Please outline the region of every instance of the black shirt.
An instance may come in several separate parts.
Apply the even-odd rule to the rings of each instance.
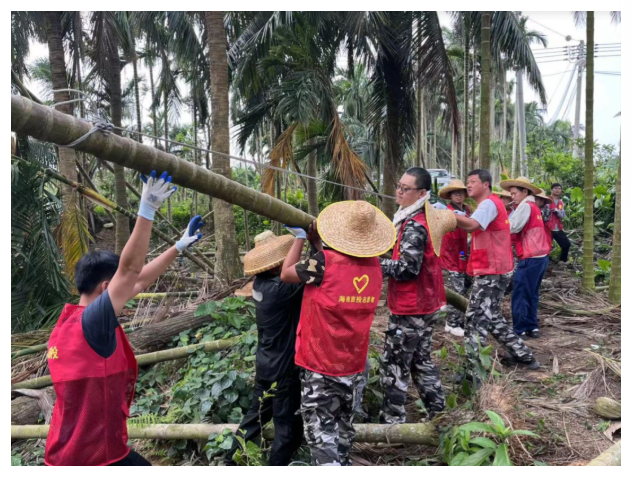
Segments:
[[[253,297],[256,307],[256,321],[258,329],[258,349],[256,355],[256,375],[258,379],[274,382],[293,369],[294,363],[296,332],[300,316],[301,305],[304,288],[302,284],[290,284],[282,282],[278,274],[265,272],[256,276],[253,287]]]
[[[107,290],[85,308],[82,317],[82,328],[84,336],[90,347],[102,357],[107,358],[112,355],[116,348],[116,329],[119,325]]]

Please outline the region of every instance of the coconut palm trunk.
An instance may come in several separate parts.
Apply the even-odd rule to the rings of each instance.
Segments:
[[[501,140],[505,145],[507,140],[507,105],[508,101],[506,89],[506,72],[502,70],[502,117]]]
[[[142,120],[141,109],[140,96],[139,81],[138,70],[137,66],[138,60],[134,44],[132,54],[132,60],[134,80],[134,89],[136,108],[136,125],[138,133],[142,133]],[[143,138],[141,134],[137,135],[137,140],[141,143],[143,142]]]
[[[462,167],[463,169],[462,176],[466,175],[470,169],[468,161],[468,146],[469,124],[469,39],[465,32],[464,63],[464,72],[463,76],[464,80],[464,100],[463,113],[464,123],[461,154],[462,156]]]
[[[216,11],[205,11],[205,17],[206,29],[209,47],[209,56],[211,83],[212,134],[211,141],[213,150],[226,155],[230,153],[229,122],[229,78],[227,52],[227,38],[224,23],[224,13]],[[236,238],[236,231],[233,207],[230,203],[214,197],[213,202],[215,223],[216,259],[216,274],[219,279],[228,283],[242,275],[242,271]],[[230,159],[222,155],[213,154],[212,163],[212,171],[231,179]]]
[[[154,146],[158,146],[158,142],[157,137],[158,137],[157,124],[157,118],[155,100],[155,88],[153,70],[153,60],[152,58],[148,60],[149,70],[150,83],[151,95],[151,107],[153,127]]]
[[[114,33],[112,36],[112,48],[110,60],[110,97],[111,119],[113,125],[117,127],[122,127],[122,104],[121,81],[121,64],[118,49],[118,40]],[[125,210],[129,209],[126,192],[125,175],[125,170],[124,166],[118,164],[114,164],[115,191],[116,203]],[[121,253],[130,236],[130,229],[129,220],[124,214],[117,212],[116,217],[115,250],[117,254]],[[120,130],[115,130],[116,134],[121,135]]]
[[[621,205],[621,148],[620,150],[619,165],[618,170],[618,174],[616,182],[616,195],[614,227],[613,243],[609,292],[609,301],[618,305],[621,301]]]
[[[311,216],[317,217],[319,213],[317,183],[315,178],[317,177],[316,151],[312,150],[307,157],[307,174],[309,177],[307,180],[308,211]],[[315,139],[309,140],[309,144],[313,145],[315,143]]]
[[[61,17],[61,12],[57,11],[43,13],[46,24],[46,30],[49,52],[49,59],[51,71],[53,89],[56,90],[54,94],[54,102],[58,103],[71,100],[68,90],[67,76],[62,36]],[[61,174],[76,181],[77,177],[75,162],[75,150],[59,147],[59,170]],[[70,211],[74,208],[74,203],[71,186],[62,185],[62,198],[64,205],[66,211]],[[58,111],[71,115],[73,114],[72,104],[68,103],[63,105],[59,105],[55,107]]]
[[[586,113],[585,146],[585,169],[584,192],[584,222],[583,245],[583,267],[582,286],[586,289],[595,289],[594,266],[594,218],[593,214],[594,200],[593,184],[594,180],[593,147],[594,149],[593,130],[594,68],[594,11],[588,11],[586,25]]]
[[[480,51],[481,57],[481,91],[480,114],[480,135],[479,154],[480,168],[490,169],[490,130],[491,126],[490,109],[491,77],[491,53],[490,40],[491,18],[491,12],[482,12],[481,45]]]

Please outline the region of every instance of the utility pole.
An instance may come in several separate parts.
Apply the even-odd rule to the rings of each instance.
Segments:
[[[576,88],[576,95],[575,118],[573,133],[574,144],[573,151],[573,156],[578,159],[579,153],[579,149],[576,141],[580,136],[580,120],[581,104],[582,82],[582,78],[585,67],[586,60],[585,59],[585,45],[583,40],[581,40],[578,49],[578,63],[577,61],[578,72]]]

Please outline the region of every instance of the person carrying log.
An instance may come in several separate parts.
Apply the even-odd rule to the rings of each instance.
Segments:
[[[445,228],[449,217],[452,222],[451,230],[455,229],[454,211],[434,209],[430,203],[431,176],[427,170],[416,166],[407,170],[397,185],[397,202],[400,206],[394,217],[394,222],[398,235],[391,259],[381,259],[381,265],[384,276],[389,278],[387,303],[391,314],[386,335],[381,367],[381,381],[383,392],[383,401],[379,420],[389,424],[404,423],[406,418],[405,407],[410,374],[430,418],[445,408],[445,397],[438,370],[431,358],[431,349],[433,330],[440,317],[440,309],[446,305],[441,262],[438,256],[443,237],[450,228]],[[434,218],[442,219],[431,224]]]
[[[466,297],[471,281],[466,273],[468,258],[468,232],[458,228],[454,231],[445,235],[443,239],[440,255],[442,267],[447,272],[452,290],[461,295]],[[455,179],[439,191],[438,196],[444,199],[450,200],[450,204],[446,207],[456,214],[461,214],[468,217],[472,214],[470,207],[463,203],[467,195],[465,185],[461,180]],[[451,305],[447,305],[447,319],[444,331],[459,337],[464,337],[464,314]]]
[[[532,184],[527,178],[522,177],[512,180],[505,180],[500,183],[501,187],[509,189],[517,207],[510,219],[510,231],[514,238],[516,252],[519,260],[514,276],[511,306],[514,332],[523,339],[540,337],[538,318],[539,289],[549,262],[549,254],[551,247],[550,237],[544,225],[540,209],[535,202],[534,195],[541,194],[541,189]]]
[[[294,363],[296,336],[304,288],[304,284],[292,284],[283,282],[280,277],[281,267],[294,242],[293,235],[276,236],[270,231],[265,231],[254,238],[255,247],[244,256],[244,271],[246,276],[255,275],[252,292],[252,296],[256,309],[256,319],[258,334],[258,348],[256,354],[255,382],[252,405],[241,421],[237,434],[247,442],[261,435],[263,427],[272,419],[274,424],[274,439],[269,459],[269,466],[285,466],[289,464],[294,453],[301,445],[303,424],[299,411],[301,390],[299,370]],[[234,455],[241,445],[235,440],[223,464],[231,466],[236,465]]]
[[[492,176],[487,169],[477,169],[470,172],[467,179],[467,193],[477,202],[477,210],[468,218],[457,214],[456,219],[459,227],[472,233],[471,248],[467,273],[475,278],[466,315],[465,342],[468,346],[468,354],[469,372],[476,383],[480,380],[477,372],[480,367],[478,355],[480,346],[485,347],[488,343],[487,337],[489,332],[508,353],[501,361],[505,366],[522,366],[532,370],[540,367],[533,354],[523,341],[509,326],[501,311],[501,303],[511,279],[513,271],[513,264],[510,233],[510,225],[504,204],[492,191]]]
[[[50,466],[127,466],[151,466],[149,462],[129,447],[126,421],[133,398],[137,376],[137,361],[125,334],[117,319],[126,302],[152,284],[167,268],[183,250],[197,241],[202,236],[196,232],[202,226],[201,217],[195,217],[189,224],[189,228],[177,244],[149,263],[144,265],[155,213],[176,188],[171,186],[171,177],[165,172],[157,179],[154,170],[148,178],[142,177],[144,184],[136,225],[120,257],[108,251],[91,252],[80,259],[75,268],[75,284],[80,296],[78,305],[66,304],[48,342],[47,358],[56,397],[45,453],[45,463]]]
[[[284,263],[281,278],[284,282],[305,284],[305,288],[296,342],[296,364],[301,367],[302,392],[301,411],[304,423],[304,434],[310,449],[312,465],[351,466],[350,454],[355,434],[354,423],[354,400],[365,369],[370,335],[370,329],[382,288],[382,274],[378,256],[389,251],[397,238],[391,221],[378,209],[365,201],[345,201],[330,205],[321,212],[317,221],[309,227],[309,235],[301,228],[287,227],[297,238]],[[299,261],[305,239],[310,239],[319,251],[305,260]]]

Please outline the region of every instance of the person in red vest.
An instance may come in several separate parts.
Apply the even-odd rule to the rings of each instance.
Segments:
[[[309,446],[313,465],[351,466],[350,454],[355,433],[353,422],[354,399],[364,371],[368,352],[371,325],[382,288],[382,274],[378,256],[390,250],[396,239],[394,227],[391,222],[379,209],[364,201],[345,201],[330,205],[321,212],[317,221],[309,227],[309,237],[302,228],[286,227],[297,237],[284,263],[280,279],[285,282],[305,284],[301,313],[297,331],[295,364],[301,367],[302,394],[301,409],[304,425],[304,435]],[[309,239],[318,251],[304,261],[299,261],[305,239]]]
[[[494,191],[493,193],[499,197],[504,205],[506,209],[507,214],[510,215],[513,211],[513,201],[509,191],[504,190],[500,190],[502,191]]]
[[[515,247],[519,261],[518,267],[515,271],[511,305],[512,310],[513,328],[516,334],[523,338],[539,338],[540,334],[537,315],[539,299],[539,289],[549,261],[548,255],[552,246],[541,215],[541,211],[535,202],[534,195],[541,194],[541,189],[533,185],[526,177],[521,177],[514,180],[506,180],[501,182],[502,188],[509,188],[514,201],[517,207],[510,219],[510,230],[515,239]]]
[[[154,170],[148,179],[142,176],[144,184],[136,225],[120,256],[106,251],[91,252],[80,259],[75,268],[75,284],[80,296],[79,305],[69,304],[65,306],[48,342],[48,363],[56,396],[45,452],[45,463],[50,466],[150,466],[150,463],[129,448],[126,423],[133,398],[137,376],[137,363],[131,347],[117,319],[126,302],[152,284],[174,260],[178,254],[202,236],[196,232],[203,224],[199,215],[193,219],[184,235],[175,245],[148,264],[144,266],[155,212],[177,188],[171,186],[171,179],[165,171],[158,180]]]
[[[547,196],[545,190],[541,189],[541,193],[535,196],[535,201],[541,212],[542,219],[545,227],[548,234],[548,240],[550,244],[550,250],[552,246],[552,236],[554,229],[554,223],[552,219],[552,214],[551,210],[549,206],[552,202],[549,196]]]
[[[552,222],[553,230],[552,234],[553,238],[557,243],[561,249],[560,261],[567,264],[571,243],[563,229],[563,220],[566,214],[564,203],[561,197],[563,193],[562,186],[558,183],[554,183],[551,188],[551,198],[550,208],[552,212],[550,221]]]
[[[468,288],[468,278],[466,274],[468,257],[468,233],[459,228],[453,232],[446,234],[443,239],[440,257],[443,269],[447,271],[449,278],[451,290],[466,297]],[[439,191],[438,197],[450,200],[450,204],[446,207],[455,213],[469,217],[471,213],[470,207],[464,203],[466,195],[466,187],[461,180],[455,179]],[[464,337],[464,315],[452,305],[447,305],[447,319],[445,331],[460,337]]]
[[[485,347],[488,343],[487,337],[489,332],[509,354],[500,359],[505,366],[522,366],[532,370],[540,367],[533,354],[524,342],[509,326],[501,311],[501,302],[512,276],[513,266],[510,232],[510,225],[504,204],[492,191],[492,176],[487,169],[477,169],[470,172],[467,179],[467,193],[477,202],[477,208],[469,219],[457,214],[456,219],[459,227],[472,233],[471,246],[467,273],[475,278],[466,314],[465,341],[469,348],[468,356],[470,367],[470,373],[475,379],[479,365],[478,352],[479,345]]]
[[[415,166],[407,170],[397,185],[397,202],[400,206],[394,217],[394,223],[397,230],[397,241],[394,247],[392,259],[381,259],[381,265],[384,276],[389,278],[387,303],[391,314],[386,335],[381,364],[381,383],[383,391],[383,401],[379,420],[389,424],[404,423],[406,419],[405,405],[410,374],[430,418],[445,408],[445,397],[438,369],[432,361],[431,350],[433,330],[440,317],[439,310],[446,305],[441,263],[435,252],[429,231],[427,211],[439,213],[429,204],[431,189],[431,176],[427,170]]]

